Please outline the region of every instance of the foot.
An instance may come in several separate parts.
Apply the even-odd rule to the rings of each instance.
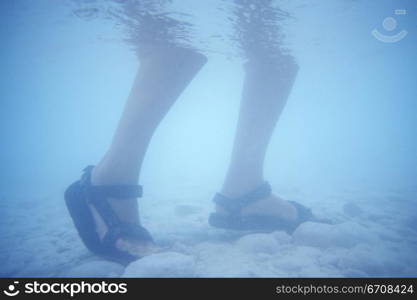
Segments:
[[[242,207],[241,214],[243,216],[275,216],[278,218],[284,219],[290,221],[294,221],[298,219],[298,215],[296,207],[289,202],[280,198],[272,194],[265,198],[261,199],[249,204],[243,208]],[[219,213],[227,214],[227,211],[219,205],[216,205],[216,212]]]
[[[122,200],[109,198],[107,199],[113,210],[120,220],[129,223],[140,225],[137,199],[124,199]],[[128,253],[139,258],[159,251],[159,248],[154,243],[147,241],[141,241],[133,239],[123,238],[119,238],[116,242],[116,247],[120,250]],[[91,210],[96,224],[96,230],[100,238],[103,239],[108,229],[104,221],[93,205],[89,204]],[[101,180],[97,180],[93,169],[92,177],[91,180],[93,185],[111,184],[108,182],[102,182]]]

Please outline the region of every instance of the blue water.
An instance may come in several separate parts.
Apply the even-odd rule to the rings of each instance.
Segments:
[[[271,1],[263,12],[267,27],[275,33],[264,40],[256,34],[258,28],[244,23],[237,15],[251,9],[252,1],[192,0],[143,1],[141,6],[127,9],[121,1],[40,1],[6,0],[1,2],[0,38],[1,138],[0,161],[3,171],[0,193],[0,256],[0,276],[119,276],[125,271],[113,265],[100,264],[81,244],[64,206],[63,193],[68,184],[78,178],[84,166],[97,163],[109,145],[139,64],[137,48],[152,37],[154,43],[170,43],[196,49],[208,57],[208,62],[186,90],[160,125],[151,142],[142,170],[141,183],[145,188],[145,196],[141,201],[141,216],[159,243],[173,251],[188,255],[198,262],[191,276],[417,276],[417,101],[417,6],[413,0],[381,1],[326,0],[313,4],[309,1]],[[250,54],[241,44],[246,33],[246,43],[254,43],[275,53],[279,49],[294,56],[300,69],[286,106],[272,137],[265,163],[265,174],[276,192],[286,198],[302,202],[319,215],[336,221],[335,229],[307,227],[287,239],[276,239],[281,245],[273,251],[253,251],[242,238],[212,229],[207,225],[207,217],[213,208],[210,197],[221,188],[230,157],[243,79],[242,65]],[[143,17],[143,12],[177,23],[161,23],[170,30],[157,34],[151,20]],[[221,266],[218,252],[237,260],[228,267]],[[249,244],[261,242],[264,237],[255,236]],[[339,239],[345,234],[348,244]],[[378,29],[379,39],[371,33]]]

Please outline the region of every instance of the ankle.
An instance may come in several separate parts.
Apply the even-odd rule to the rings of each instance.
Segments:
[[[91,184],[96,185],[102,185],[125,184],[137,184],[138,178],[137,180],[137,176],[128,176],[127,171],[123,174],[118,174],[121,172],[115,172],[116,168],[112,170],[108,168],[104,168],[99,165],[98,165],[93,168],[91,175]]]
[[[237,198],[242,196],[252,191],[266,182],[261,178],[258,179],[249,181],[233,182],[226,182],[223,186],[220,193],[225,196],[229,198]]]

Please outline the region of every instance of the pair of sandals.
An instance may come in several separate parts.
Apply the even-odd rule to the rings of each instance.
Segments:
[[[111,198],[121,200],[142,197],[142,187],[138,185],[91,185],[91,173],[94,166],[87,166],[84,170],[81,179],[70,185],[65,192],[65,201],[71,217],[80,237],[87,248],[93,253],[106,259],[126,265],[140,258],[118,248],[115,244],[119,238],[126,238],[148,243],[154,243],[151,235],[147,229],[140,225],[124,222],[116,215],[107,199]],[[298,215],[297,219],[292,221],[274,216],[259,216],[253,215],[241,216],[241,209],[250,204],[271,195],[271,187],[266,181],[265,183],[241,197],[232,199],[218,193],[213,199],[215,203],[223,208],[226,213],[212,213],[209,218],[209,224],[214,227],[233,230],[256,231],[270,232],[276,230],[284,230],[290,233],[300,224],[313,219],[311,210],[296,202],[290,201],[296,208]],[[103,220],[107,227],[107,231],[102,239],[97,232],[95,220],[89,205],[94,207]]]

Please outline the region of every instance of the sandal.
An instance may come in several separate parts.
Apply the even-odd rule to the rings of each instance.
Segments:
[[[99,185],[95,186],[91,185],[91,172],[94,166],[87,166],[84,170],[81,179],[70,185],[65,192],[65,201],[71,217],[80,237],[87,248],[93,253],[109,260],[113,261],[126,265],[139,258],[117,248],[116,243],[119,238],[124,237],[131,238],[145,242],[149,242],[154,243],[152,237],[148,231],[140,225],[121,221],[115,213],[106,198],[110,197],[122,201],[124,199],[142,197],[142,187],[138,185]],[[96,230],[96,222],[88,204],[92,204],[107,226],[107,231],[101,240]]]
[[[277,216],[270,216],[252,215],[242,216],[240,212],[242,208],[260,199],[268,197],[271,195],[271,187],[267,181],[253,190],[242,196],[237,198],[230,198],[218,193],[214,196],[213,201],[218,205],[225,209],[226,213],[212,213],[209,218],[209,224],[214,227],[225,229],[255,231],[270,232],[278,230],[283,230],[292,233],[301,223],[315,219],[312,214],[311,209],[308,208],[295,201],[288,201],[297,209],[298,217],[296,220],[289,220],[281,218]]]

